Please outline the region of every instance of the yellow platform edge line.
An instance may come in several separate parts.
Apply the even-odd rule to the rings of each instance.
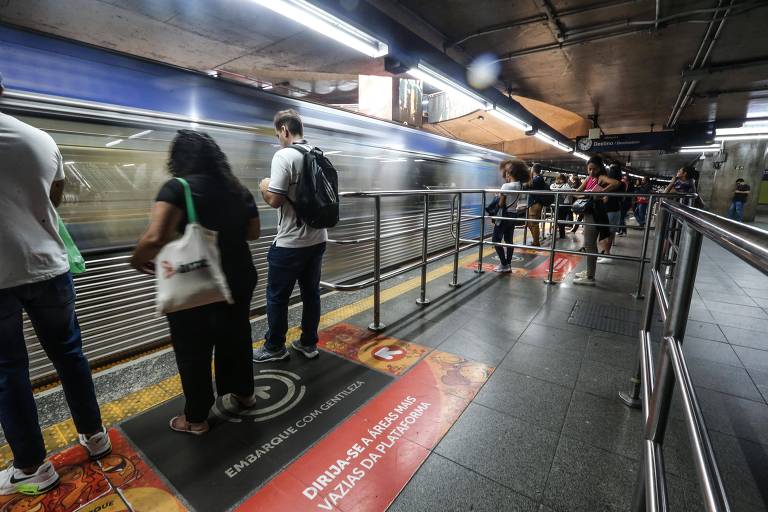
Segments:
[[[182,393],[180,377],[176,375],[115,400],[100,405],[103,423],[107,427],[115,425],[130,417],[137,415],[153,407],[178,396]],[[54,453],[70,446],[77,440],[78,433],[71,418],[45,427],[42,432],[47,452]],[[320,321],[320,328],[324,329],[373,308],[373,295],[323,314]],[[381,303],[386,302],[420,286],[422,277],[418,276],[381,291]],[[453,271],[453,263],[448,263],[428,272],[425,280],[430,282],[448,273]],[[5,466],[14,459],[8,443],[0,445],[0,468]],[[301,331],[299,327],[290,327],[286,335],[287,343],[299,339]],[[477,253],[458,259],[460,267],[477,260]],[[263,338],[252,344],[256,347],[265,343]]]

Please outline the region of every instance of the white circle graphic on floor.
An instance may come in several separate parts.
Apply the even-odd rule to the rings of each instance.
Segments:
[[[276,369],[260,370],[254,377],[256,404],[250,408],[244,408],[230,394],[218,398],[212,410],[215,415],[229,422],[262,422],[278,417],[294,408],[304,397],[306,390],[305,386],[300,383],[301,377],[297,374],[289,371]]]

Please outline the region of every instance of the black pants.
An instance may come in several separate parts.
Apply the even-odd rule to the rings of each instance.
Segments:
[[[252,358],[252,338],[249,318],[252,287],[249,292],[236,295],[234,304],[217,303],[167,314],[172,341],[186,401],[184,411],[188,421],[198,423],[206,420],[215,400],[211,371],[211,359],[215,353],[215,371],[216,391],[218,395],[233,393],[244,396],[252,395],[254,388]]]
[[[562,221],[566,221],[570,220],[571,216],[571,207],[568,205],[559,205],[557,215],[557,220]],[[563,224],[558,224],[559,234],[560,238],[564,238],[567,225]]]

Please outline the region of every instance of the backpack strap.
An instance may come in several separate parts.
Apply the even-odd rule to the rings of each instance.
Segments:
[[[180,177],[174,178],[182,184],[184,191],[188,222],[193,224],[197,223],[197,217],[195,209],[190,186],[185,179]]]

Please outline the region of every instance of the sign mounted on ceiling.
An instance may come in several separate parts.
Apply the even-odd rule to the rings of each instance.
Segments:
[[[669,131],[605,135],[596,139],[591,139],[587,136],[577,138],[576,143],[576,150],[584,152],[586,151],[595,152],[618,151],[653,150],[668,150],[673,146],[674,131]]]

